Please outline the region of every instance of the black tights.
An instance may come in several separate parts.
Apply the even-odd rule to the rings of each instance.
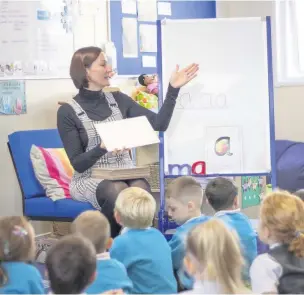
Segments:
[[[116,181],[104,180],[99,184],[97,188],[96,193],[97,200],[102,209],[102,213],[106,216],[110,223],[111,227],[111,234],[112,238],[116,237],[119,233],[122,227],[116,222],[113,212],[114,210],[115,202],[119,193],[123,190],[128,187],[139,187],[149,192],[150,192],[150,186],[146,179],[136,179],[134,180],[120,181]]]

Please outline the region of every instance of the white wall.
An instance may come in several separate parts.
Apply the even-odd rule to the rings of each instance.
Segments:
[[[22,199],[18,183],[7,147],[7,138],[9,134],[15,131],[22,130],[56,128],[56,114],[58,107],[57,102],[71,99],[77,92],[71,80],[70,79],[60,80],[36,80],[26,81],[27,114],[16,116],[0,116],[0,162],[2,170],[0,180],[0,216],[11,215],[22,215]],[[108,1],[102,1],[101,15],[95,21],[90,17],[81,17],[78,21],[75,30],[75,48],[92,45],[101,46],[103,42],[107,41],[108,30],[106,13]],[[35,228],[38,233],[49,231],[50,228],[48,224],[39,222],[34,223]],[[122,87],[125,92],[131,91],[128,87],[130,83],[124,79],[115,79],[114,84]]]
[[[304,133],[302,120],[304,105],[304,84],[303,86],[293,87],[277,87],[274,92],[275,96],[275,123],[276,127],[275,130],[277,139],[287,139],[299,141],[304,141]],[[256,0],[252,1],[217,1],[217,17],[245,17],[268,16],[273,16],[273,1],[259,1]],[[274,41],[274,36],[271,37]]]

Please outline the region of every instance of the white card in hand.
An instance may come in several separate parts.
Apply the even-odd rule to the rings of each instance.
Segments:
[[[108,151],[112,151],[116,149],[120,150],[124,148],[131,148],[148,145],[152,144],[159,143],[159,139],[156,133],[153,129],[145,115],[135,118],[131,118],[103,123],[96,124],[95,127]]]

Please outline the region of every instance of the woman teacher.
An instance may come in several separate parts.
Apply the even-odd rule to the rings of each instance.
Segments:
[[[79,201],[90,202],[96,209],[101,210],[110,221],[112,238],[119,234],[120,227],[115,221],[113,211],[116,199],[120,191],[130,186],[140,187],[146,190],[150,190],[148,182],[144,179],[140,179],[125,181],[115,181],[95,179],[91,177],[92,168],[107,168],[132,167],[133,164],[128,151],[108,152],[96,130],[94,124],[103,122],[112,121],[141,116],[146,116],[155,131],[165,131],[169,124],[176,102],[180,87],[188,83],[197,75],[198,65],[193,64],[181,70],[177,66],[170,79],[168,90],[163,105],[157,114],[139,105],[126,95],[120,92],[104,93],[102,89],[110,85],[109,80],[112,75],[112,68],[107,63],[106,56],[99,47],[85,47],[76,51],[72,58],[70,68],[70,76],[75,86],[79,91],[72,101],[61,106],[57,114],[57,126],[66,152],[75,171],[70,184],[70,193],[72,198]]]

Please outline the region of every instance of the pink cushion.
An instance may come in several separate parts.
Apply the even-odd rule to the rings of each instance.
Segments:
[[[30,157],[32,162],[34,171],[37,179],[45,190],[47,196],[54,200],[62,199],[67,198],[71,198],[70,194],[69,187],[71,180],[74,171],[66,154],[65,150],[62,148],[44,148],[32,145],[30,153]]]

